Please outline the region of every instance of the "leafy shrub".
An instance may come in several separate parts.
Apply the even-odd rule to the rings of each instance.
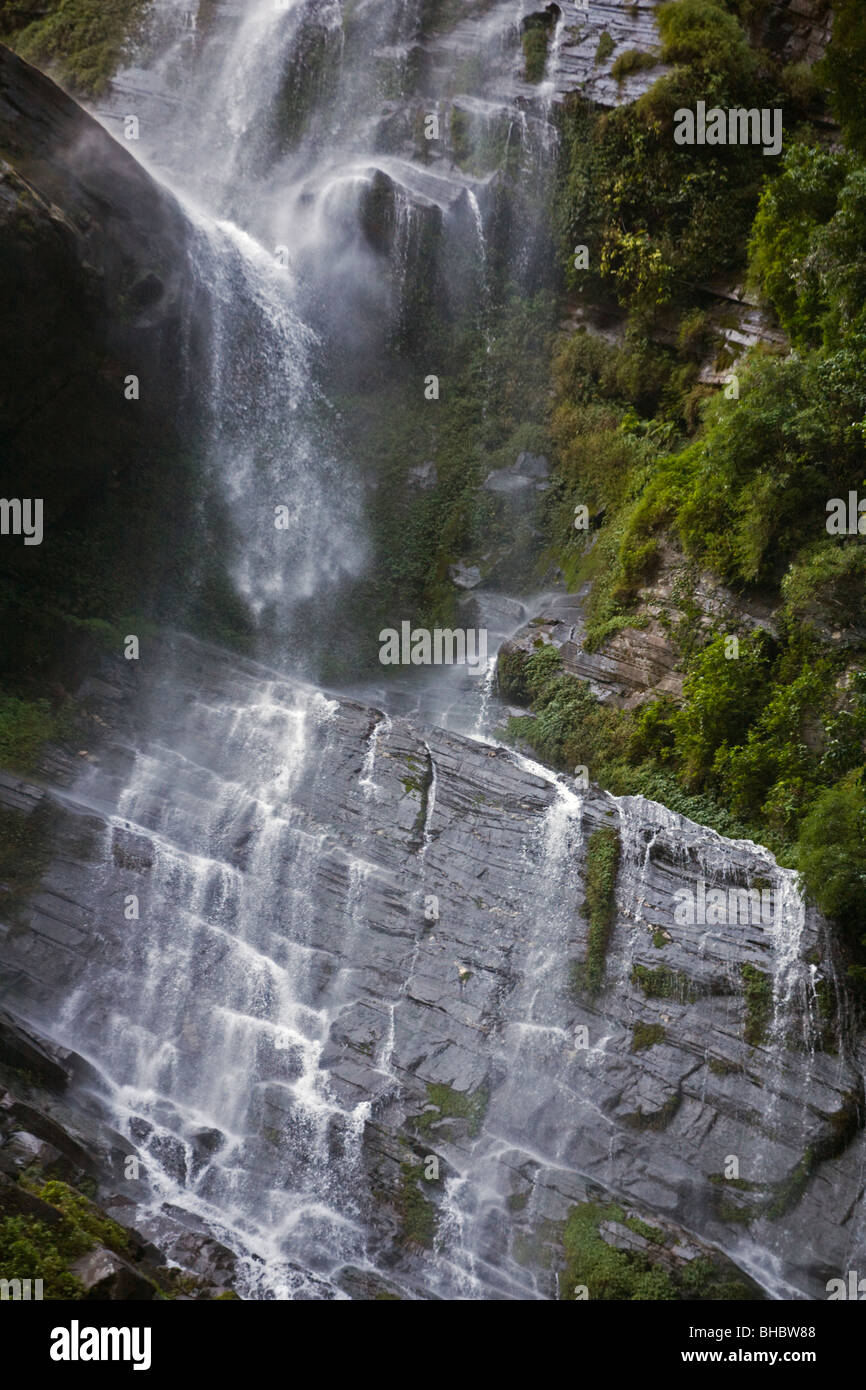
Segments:
[[[636,49],[627,49],[615,59],[611,69],[611,76],[620,82],[633,73],[652,68],[658,65],[660,59],[655,55]]]
[[[586,1286],[590,1300],[671,1301],[677,1298],[675,1286],[666,1272],[654,1266],[641,1254],[619,1250],[605,1242],[598,1229],[603,1220],[624,1220],[624,1214],[618,1207],[586,1202],[572,1207],[565,1225],[563,1240],[566,1257],[566,1266],[560,1278],[560,1297],[565,1300],[574,1299],[576,1286]]]
[[[609,31],[604,30],[600,36],[597,46],[594,60],[596,65],[603,63],[608,59],[615,49],[615,43]]]
[[[60,0],[48,13],[12,34],[13,44],[24,57],[38,64],[56,64],[61,78],[81,93],[90,96],[98,96],[104,93],[124,56],[129,40],[136,36],[148,0]],[[31,12],[38,12],[38,7],[30,7]]]
[[[724,745],[739,742],[742,734],[764,706],[768,697],[769,653],[764,635],[754,635],[741,641],[739,659],[731,660],[726,657],[726,640],[722,635],[716,638],[699,654],[685,683],[683,708],[672,720],[676,753],[689,783],[698,787],[707,781],[717,752]]]
[[[801,622],[806,619],[820,620],[828,625],[845,627],[863,618],[863,596],[866,591],[866,550],[855,537],[843,544],[837,539],[827,538],[803,549],[782,580],[781,591],[792,619]]]
[[[780,176],[768,183],[762,195],[749,244],[750,273],[773,305],[794,342],[814,346],[821,342],[821,319],[828,308],[818,260],[813,253],[814,232],[832,219],[851,162],[845,151],[829,151],[814,145],[793,142],[784,152]]]
[[[753,72],[757,65],[756,56],[737,18],[726,10],[723,0],[670,0],[658,9],[658,25],[663,44],[663,58],[665,62],[688,64],[699,69],[714,73],[729,71]]]
[[[30,1279],[39,1278],[43,1280],[43,1297],[47,1300],[73,1300],[83,1298],[84,1288],[81,1282],[67,1271],[69,1263],[88,1248],[87,1243],[76,1243],[65,1229],[60,1231],[32,1217],[0,1217],[0,1279]]]
[[[861,774],[851,773],[840,784],[821,793],[803,823],[799,839],[798,867],[804,887],[823,913],[835,920],[855,957],[854,976],[866,985],[866,836],[866,792]]]

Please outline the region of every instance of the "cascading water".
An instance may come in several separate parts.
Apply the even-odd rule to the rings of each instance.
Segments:
[[[333,1268],[365,1255],[348,1176],[370,1106],[336,1101],[321,1063],[331,1021],[352,997],[351,971],[323,972],[316,944],[316,903],[323,876],[343,879],[345,955],[365,919],[370,864],[361,852],[341,854],[298,808],[298,786],[325,773],[330,708],[319,694],[301,695],[276,684],[233,691],[230,701],[192,698],[174,737],[165,744],[156,719],[152,743],[139,751],[115,812],[97,775],[77,795],[108,813],[106,860],[117,862],[117,836],[143,846],[152,871],[139,926],[97,981],[67,999],[60,1032],[102,1066],[118,1117],[150,1173],[155,1212],[166,1197],[204,1219],[245,1255],[241,1289],[253,1297],[319,1296]],[[467,175],[446,155],[429,167],[392,144],[382,82],[406,88],[420,32],[418,6],[402,3],[360,7],[349,17],[334,0],[273,1],[196,17],[184,0],[160,0],[152,14],[146,61],[120,75],[99,115],[110,128],[132,108],[141,118],[140,158],[174,190],[195,229],[191,273],[206,293],[210,370],[205,468],[229,516],[229,573],[261,629],[275,635],[280,656],[296,672],[305,668],[292,623],[295,607],[361,568],[365,548],[344,458],[336,458],[332,411],[317,382],[317,360],[329,348],[303,320],[332,333],[335,325],[400,318],[424,221],[471,210],[481,293],[491,293],[481,193],[489,175]],[[486,130],[512,113],[518,58],[512,17],[499,8],[480,20],[485,72],[473,81],[502,94],[470,122]],[[376,762],[392,728],[385,716],[372,729],[358,785],[364,799],[377,797]],[[433,758],[418,858],[427,857],[437,794]],[[433,78],[433,112],[442,111],[441,152],[450,144],[446,110]],[[390,1010],[391,1045],[382,1046],[383,1086],[389,1084],[396,1000]],[[392,265],[390,284],[377,257],[384,248]],[[519,139],[525,144],[530,126],[520,111]]]
[[[700,1148],[711,1128],[699,1112],[711,1080],[687,1090],[703,1056],[678,998],[655,1026],[682,1027],[688,1063],[676,1078],[637,1069],[631,1031],[644,1006],[633,978],[673,886],[698,875],[723,883],[730,854],[766,873],[786,905],[771,933],[720,941],[729,959],[706,961],[709,932],[686,934],[675,948],[707,969],[704,1005],[724,1021],[734,954],[764,952],[773,972],[768,1082],[783,1090],[784,1051],[809,978],[794,885],[756,845],[722,840],[642,798],[585,797],[543,768],[500,748],[492,730],[493,679],[431,681],[414,706],[433,723],[474,734],[483,745],[326,696],[277,672],[178,638],[150,686],[151,712],[141,744],[81,776],[69,798],[105,824],[94,910],[106,946],[65,1000],[53,1032],[100,1071],[111,1117],[141,1159],[150,1192],[135,1220],[158,1238],[167,1207],[200,1221],[241,1255],[238,1290],[250,1298],[341,1298],[367,1276],[392,1278],[404,1297],[554,1298],[557,1280],[532,1253],[532,1223],[544,1223],[562,1194],[583,1201],[589,1178],[664,1209],[719,1157]],[[121,75],[99,114],[110,128],[130,108],[141,114],[141,157],[176,192],[196,231],[192,273],[204,294],[210,362],[205,470],[228,515],[228,570],[256,621],[265,657],[294,677],[308,673],[309,606],[363,570],[368,550],[350,454],[331,394],[347,359],[381,359],[413,313],[429,248],[455,301],[469,285],[479,312],[505,279],[531,283],[546,243],[542,191],[557,145],[550,120],[563,18],[556,19],[541,89],[527,89],[513,0],[480,7],[428,43],[415,0],[342,7],[332,0],[211,7],[190,25],[188,0],[159,0],[146,63]],[[569,980],[587,934],[579,909],[587,831],[617,824],[623,849],[606,995],[591,1004],[575,998]],[[525,183],[521,213],[495,235],[497,182],[505,170]],[[412,1165],[445,1154],[435,1231]],[[771,1141],[754,1155],[761,1180],[776,1181],[783,1160]],[[785,1114],[806,1142],[807,1106],[784,1096]],[[383,1194],[401,1214],[401,1235],[373,1213]],[[655,1132],[670,1174],[659,1176],[643,1144]],[[667,1136],[663,1124],[691,1105],[691,1126]],[[117,902],[132,893],[137,915],[119,924]],[[480,758],[488,775],[478,787],[462,771]],[[768,1253],[766,1288],[787,1287]],[[471,263],[462,274],[448,260],[458,242]],[[757,1242],[745,1242],[741,1262],[758,1271]],[[739,1244],[717,1221],[712,1237],[730,1251]]]

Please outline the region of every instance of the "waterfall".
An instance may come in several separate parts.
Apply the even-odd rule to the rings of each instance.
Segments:
[[[734,1141],[751,1179],[775,1193],[817,1129],[813,1081],[825,1116],[851,1082],[849,1059],[821,1056],[814,1017],[816,925],[802,909],[794,877],[752,841],[729,841],[646,799],[579,791],[548,769],[501,746],[491,728],[495,658],[481,683],[441,672],[405,696],[417,718],[399,717],[400,687],[335,693],[315,688],[318,656],[340,646],[339,612],[354,579],[372,579],[365,501],[377,482],[360,476],[352,401],[368,379],[387,380],[412,325],[438,295],[445,323],[480,319],[509,285],[528,295],[542,282],[550,246],[544,198],[556,153],[553,107],[565,17],[556,19],[543,83],[528,93],[513,0],[492,0],[429,37],[421,0],[345,5],[330,0],[190,7],[189,0],[158,0],[144,57],[120,76],[97,113],[110,130],[131,106],[141,114],[141,160],[174,191],[193,231],[188,269],[208,368],[201,468],[226,521],[219,543],[236,595],[251,616],[253,658],[172,633],[153,640],[129,723],[64,794],[67,811],[99,827],[87,891],[88,920],[99,941],[85,972],[38,1002],[54,1034],[98,1072],[102,1109],[141,1163],[147,1186],[135,1223],[156,1241],[172,1219],[200,1223],[239,1255],[237,1290],[251,1299],[338,1299],[368,1287],[409,1298],[556,1298],[559,1275],[539,1235],[600,1189],[695,1223],[775,1295],[814,1286],[814,1276],[768,1219],[748,1237],[719,1217],[712,1183]],[[587,952],[586,872],[590,838],[603,826],[615,830],[620,848],[602,990],[581,994],[574,977]],[[766,878],[781,904],[772,924],[674,924],[677,891],[738,886]],[[743,1039],[742,967],[767,975],[770,1001],[760,1041]],[[760,1100],[745,1119],[724,1087],[753,1068]],[[637,1024],[654,1028],[653,1058],[638,1047]],[[731,1059],[709,1057],[707,1037],[730,1049]]]

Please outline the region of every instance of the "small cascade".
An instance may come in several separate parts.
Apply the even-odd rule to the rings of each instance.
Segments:
[[[497,687],[497,659],[495,655],[488,660],[487,670],[480,687],[480,696],[478,712],[474,727],[474,736],[479,739],[484,739],[489,735],[490,705]]]
[[[60,1029],[102,1069],[124,1131],[135,1146],[154,1192],[154,1221],[161,1201],[169,1200],[200,1216],[247,1258],[248,1297],[320,1297],[327,1284],[323,1250],[334,1263],[363,1256],[364,1239],[351,1194],[370,1102],[346,1108],[333,1097],[321,1059],[333,1017],[349,997],[348,982],[335,981],[323,995],[313,907],[331,855],[328,838],[308,825],[296,797],[327,753],[336,702],[271,684],[243,705],[191,705],[181,748],[156,745],[139,755],[117,811],[107,821],[105,862],[150,864],[139,919],[109,970],[69,997]],[[370,864],[355,856],[346,867],[345,951],[350,958],[352,935],[364,931]],[[284,1285],[288,1253],[316,1276],[315,1286],[296,1275]]]
[[[359,778],[359,784],[362,788],[365,800],[374,799],[380,794],[380,790],[377,786],[374,778],[377,750],[381,739],[386,740],[392,728],[391,718],[385,714],[380,714],[374,724],[369,737]]]

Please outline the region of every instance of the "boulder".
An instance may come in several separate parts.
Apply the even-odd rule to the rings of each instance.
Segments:
[[[115,1301],[135,1300],[140,1301],[151,1301],[157,1292],[156,1286],[146,1278],[129,1262],[115,1252],[103,1247],[99,1247],[82,1256],[70,1266],[70,1273],[80,1280],[86,1291],[85,1297],[90,1300]]]
[[[26,1029],[7,1011],[0,1009],[0,1063],[26,1074],[51,1091],[62,1092],[67,1088],[71,1072],[66,1064],[70,1054],[31,1031]]]

